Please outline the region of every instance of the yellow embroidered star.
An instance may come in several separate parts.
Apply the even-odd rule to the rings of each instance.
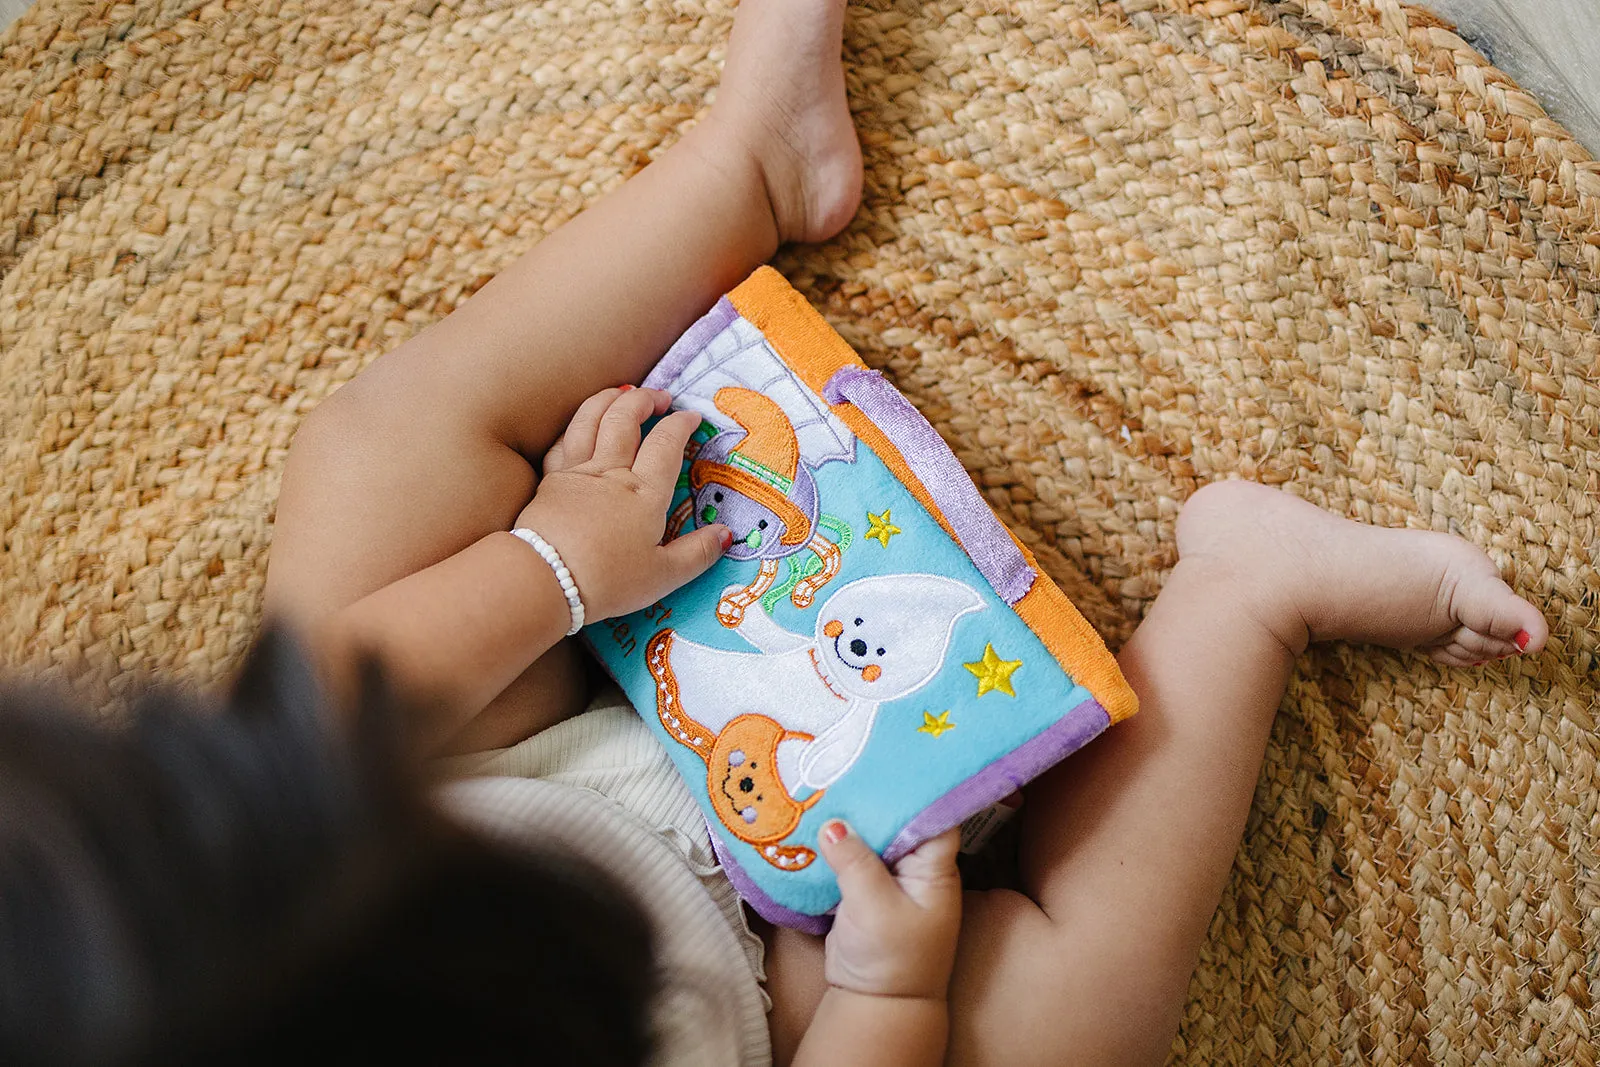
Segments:
[[[940,737],[943,733],[955,728],[956,724],[949,721],[950,712],[946,710],[936,717],[930,712],[924,712],[924,724],[918,728],[917,732],[925,733],[935,738]]]
[[[868,512],[869,528],[864,535],[865,538],[878,540],[883,547],[887,548],[891,537],[902,532],[899,528],[891,523],[891,514],[890,509],[886,509],[880,516]]]
[[[965,668],[978,679],[977,696],[980,697],[991,691],[998,691],[1015,698],[1015,694],[1011,681],[1012,674],[1023,665],[1023,660],[1011,661],[1002,660],[990,644],[986,644],[985,652],[979,661],[964,664]]]

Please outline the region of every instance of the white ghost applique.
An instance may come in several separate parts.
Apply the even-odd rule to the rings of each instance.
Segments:
[[[933,679],[942,667],[957,620],[984,607],[980,595],[959,581],[925,573],[860,578],[840,588],[822,604],[812,636],[783,629],[763,610],[748,611],[737,630],[758,652],[727,651],[692,642],[666,629],[652,637],[646,659],[656,683],[658,713],[669,734],[708,762],[708,793],[721,821],[735,836],[755,846],[773,865],[795,870],[815,857],[808,849],[777,844],[798,824],[800,816],[855,763],[864,749],[880,705],[910,695]]]

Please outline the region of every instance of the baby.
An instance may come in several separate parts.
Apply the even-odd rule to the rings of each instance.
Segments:
[[[589,718],[592,672],[569,633],[577,600],[589,621],[643,609],[709,567],[731,544],[729,529],[714,522],[661,544],[685,445],[700,419],[690,412],[665,415],[667,395],[621,383],[638,382],[685,327],[786,241],[825,241],[850,222],[860,199],[862,167],[840,61],[844,0],[742,0],[714,108],[659,159],[533,248],[454,313],[378,361],[310,415],[295,441],[282,485],[266,592],[268,612],[305,634],[338,705],[358,704],[363,654],[379,656],[400,691],[427,697],[424,735],[440,752],[496,751]],[[930,841],[890,870],[841,822],[824,826],[818,848],[839,879],[842,902],[827,938],[763,927],[768,1032],[739,1047],[745,1061],[790,1063],[1161,1063],[1175,1031],[1194,964],[1240,840],[1274,714],[1297,656],[1313,641],[1344,640],[1415,649],[1453,667],[1542,649],[1548,630],[1539,612],[1512,592],[1477,548],[1446,535],[1358,526],[1265,486],[1230,481],[1196,492],[1177,521],[1178,565],[1119,660],[1142,711],[1030,785],[1020,817],[1018,887],[962,894],[951,834]],[[753,990],[757,971],[735,952],[727,970]],[[562,570],[512,529],[534,532]],[[660,895],[659,884],[631,884],[638,899]]]
[[[386,356],[310,415],[294,446],[283,485],[268,583],[268,609],[319,633],[319,646],[376,648],[411,687],[437,696],[436,738],[458,752],[509,745],[580,711],[590,696],[581,652],[568,640],[569,609],[550,566],[507,530],[534,529],[569,567],[590,620],[640,609],[710,565],[732,538],[715,523],[658,546],[694,414],[670,414],[641,443],[640,424],[667,409],[668,396],[614,383],[639,381],[684,328],[786,241],[824,241],[852,219],[863,177],[840,64],[843,0],[745,0],[738,9],[715,107],[661,158],[532,249],[452,315]],[[1143,710],[1029,787],[1020,824],[1020,888],[958,896],[950,841],[935,841],[890,872],[838,824],[825,828],[820,848],[842,883],[839,917],[825,941],[781,928],[763,931],[774,1057],[822,1062],[1094,1063],[1162,1061],[1178,1022],[1191,972],[1241,837],[1273,717],[1296,657],[1311,641],[1348,640],[1414,648],[1457,667],[1542,648],[1547,626],[1473,546],[1445,535],[1361,527],[1259,484],[1223,483],[1197,492],[1178,519],[1179,565],[1119,660]]]

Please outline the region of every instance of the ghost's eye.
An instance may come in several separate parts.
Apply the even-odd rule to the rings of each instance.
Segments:
[[[723,501],[723,494],[719,491],[714,493],[713,498],[714,502],[719,503]]]
[[[854,625],[858,627],[863,624],[863,618],[856,618],[854,621]]]
[[[768,520],[760,520],[758,524],[758,528],[764,530],[768,527]]]
[[[886,654],[886,650],[881,647],[876,650],[876,654],[880,657],[884,656]]]

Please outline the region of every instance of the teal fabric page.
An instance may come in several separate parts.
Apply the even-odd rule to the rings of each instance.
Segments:
[[[777,637],[783,652],[766,655],[740,632],[719,622],[718,607],[726,589],[755,582],[761,563],[725,558],[694,582],[644,611],[594,624],[585,631],[591,647],[663,743],[699,802],[722,849],[773,902],[795,912],[820,916],[838,904],[838,886],[820,857],[792,870],[774,866],[750,840],[743,817],[718,810],[708,794],[708,774],[717,771],[719,787],[735,798],[744,779],[709,767],[705,754],[675,737],[659,715],[661,686],[645,662],[654,637],[672,631],[671,658],[695,676],[676,674],[684,717],[720,724],[745,713],[814,728],[841,714],[871,717],[863,743],[851,758],[846,742],[813,778],[839,774],[822,789],[794,780],[809,748],[800,740],[778,751],[792,757],[777,783],[804,812],[779,844],[794,850],[815,850],[818,830],[829,819],[842,816],[880,853],[920,811],[1089,700],[1025,624],[996,596],[965,554],[868,447],[858,442],[852,459],[833,459],[813,469],[821,513],[814,530],[837,548],[839,570],[802,609],[784,589],[793,574],[822,569],[816,554],[805,548],[781,559],[773,589],[747,609],[745,626],[758,627],[769,647]],[[882,665],[874,683],[854,667],[871,659]],[[673,509],[690,498],[686,466]],[[860,698],[886,682],[883,701]],[[808,681],[805,668],[811,655],[821,666]],[[750,790],[768,800],[774,781]],[[831,621],[841,630],[834,638],[823,630]]]

